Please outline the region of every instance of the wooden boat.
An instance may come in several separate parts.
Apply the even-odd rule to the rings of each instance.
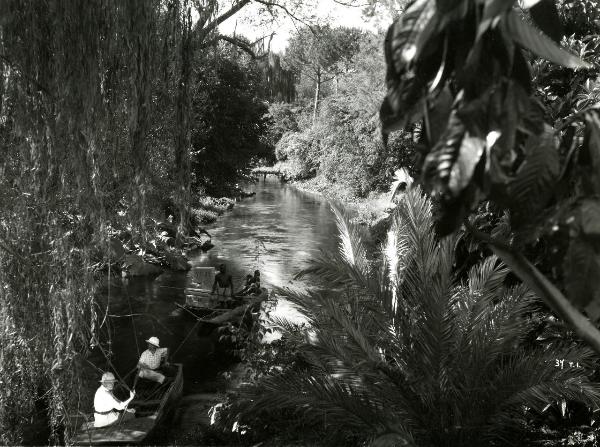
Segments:
[[[269,295],[267,288],[261,288],[261,293],[258,295],[253,295],[235,296],[231,298],[221,296],[211,295],[203,291],[194,292],[186,288],[186,302],[183,308],[188,312],[199,318],[204,322],[218,325],[226,322],[242,314],[247,310],[259,304],[267,299]]]
[[[182,364],[172,364],[177,369],[172,381],[161,385],[154,383],[140,383],[145,381],[140,381],[136,390],[136,397],[128,407],[136,409],[136,418],[128,421],[118,422],[106,427],[97,428],[93,426],[93,414],[88,418],[88,422],[84,422],[75,433],[72,439],[73,444],[81,446],[106,445],[129,445],[142,443],[156,428],[173,409],[176,403],[181,397],[183,386]]]

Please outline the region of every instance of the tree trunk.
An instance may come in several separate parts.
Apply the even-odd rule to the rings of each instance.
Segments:
[[[318,108],[320,92],[321,84],[321,73],[319,69],[317,73],[315,92],[314,104],[313,113],[313,126],[316,122]]]
[[[191,71],[192,45],[191,20],[191,12],[186,0],[183,5],[182,18],[181,53],[181,69],[177,95],[176,116],[177,128],[175,132],[175,165],[176,177],[179,184],[179,191],[177,202],[180,218],[178,235],[186,234],[188,230],[190,195],[190,128],[189,124],[190,108],[190,91],[189,86]]]
[[[141,229],[144,225],[147,154],[147,137],[149,130],[149,120],[151,72],[151,57],[152,13],[149,2],[139,1],[129,3],[130,33],[128,37],[128,43],[132,49],[132,69],[130,85],[131,99],[129,114],[129,134],[134,167],[133,199],[136,205],[136,217]]]

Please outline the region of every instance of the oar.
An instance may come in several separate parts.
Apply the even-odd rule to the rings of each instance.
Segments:
[[[138,372],[135,377],[134,382],[132,388],[132,389],[134,392],[137,384],[137,382],[139,378],[139,372]]]
[[[178,303],[175,303],[176,306],[184,310],[190,314],[192,316],[197,319],[199,318],[192,312],[189,309],[182,305]]]

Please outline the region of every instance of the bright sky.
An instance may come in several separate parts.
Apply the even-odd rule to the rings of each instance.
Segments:
[[[246,36],[251,40],[255,40],[272,32],[276,33],[271,43],[271,50],[275,52],[284,52],[290,33],[294,31],[294,22],[286,15],[281,13],[281,18],[275,23],[261,26],[258,22],[258,6],[253,3],[219,26],[222,34],[231,35],[235,33]],[[313,11],[318,20],[328,23],[332,26],[344,26],[372,30],[376,29],[375,24],[366,20],[362,15],[362,8],[343,6],[331,0],[316,0],[317,7]]]

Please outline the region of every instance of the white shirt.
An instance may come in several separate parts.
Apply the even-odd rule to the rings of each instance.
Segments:
[[[126,403],[120,401],[115,398],[111,391],[101,385],[95,393],[94,402],[94,427],[103,427],[111,424],[118,420],[120,414],[115,410],[124,410],[126,406]],[[98,414],[100,413],[107,413],[105,414]]]
[[[168,348],[157,348],[153,354],[150,350],[145,350],[141,355],[139,362],[140,363],[147,365],[150,369],[154,370],[158,368],[161,364],[161,360],[167,356]]]

